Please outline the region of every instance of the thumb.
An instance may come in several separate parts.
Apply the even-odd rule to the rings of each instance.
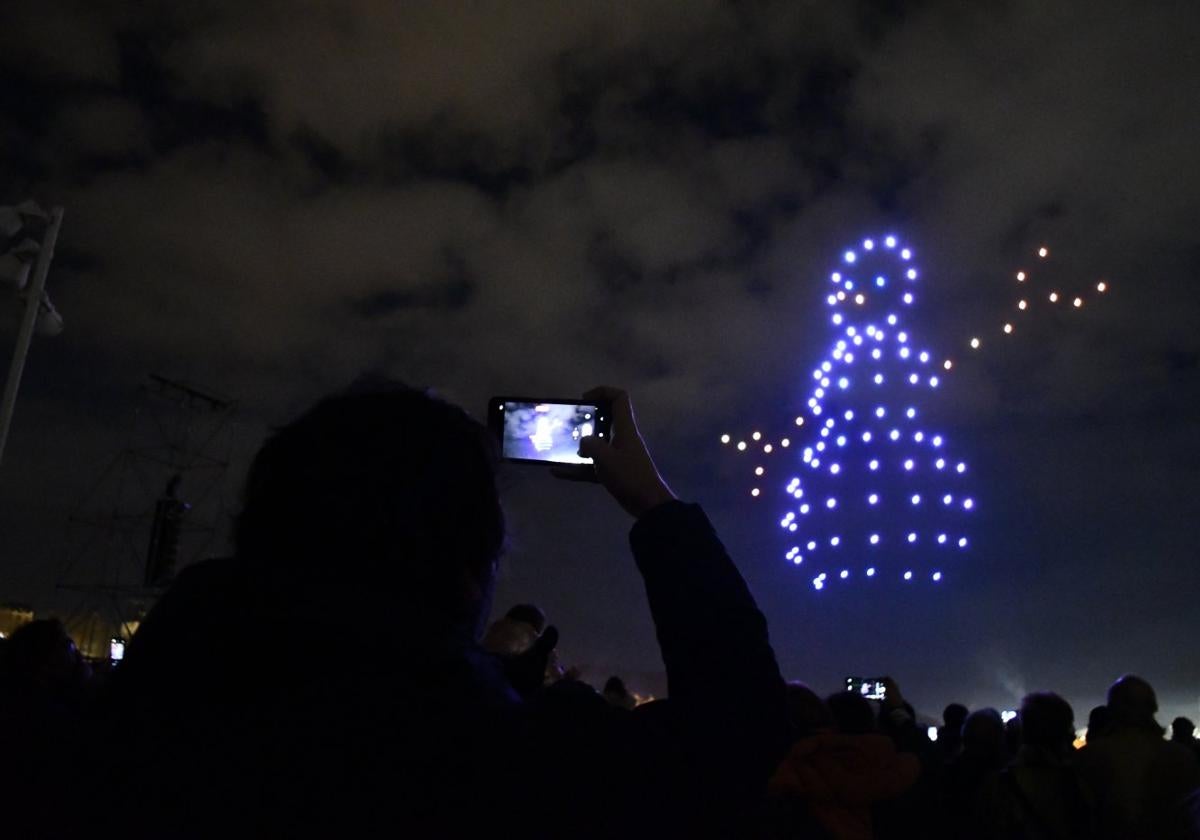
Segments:
[[[612,450],[612,446],[609,442],[595,436],[589,436],[581,439],[578,452],[581,457],[591,458],[597,464],[601,463],[608,458]]]

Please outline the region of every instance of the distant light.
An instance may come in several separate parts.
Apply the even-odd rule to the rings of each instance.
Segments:
[[[897,341],[901,343],[905,343],[907,341],[908,337],[906,332],[901,331],[897,335]]]
[[[910,383],[916,385],[920,377],[915,372],[910,375],[909,380]]]
[[[834,535],[830,540],[830,545],[833,547],[838,547],[840,543],[840,537]]]
[[[881,406],[876,408],[875,414],[878,418],[882,418],[885,416],[886,412],[885,408]]]
[[[1018,309],[1023,311],[1026,310],[1028,305],[1026,300],[1023,299],[1018,302]]]
[[[963,501],[963,505],[964,509],[969,510],[973,509],[974,505],[973,500],[968,498]]]
[[[943,444],[943,440],[941,436],[934,436],[931,442],[934,447],[939,447]]]
[[[952,504],[953,498],[951,494],[944,495],[942,500],[945,505]]]
[[[900,252],[902,260],[907,260],[911,258],[911,251],[906,248]]]
[[[1073,302],[1073,306],[1077,308],[1081,307],[1083,305],[1083,301],[1081,297],[1076,297]]]
[[[915,280],[917,277],[917,270],[914,268],[910,268],[906,273],[907,278],[910,280]]]
[[[751,493],[752,497],[758,497],[760,494],[760,490],[757,488],[752,488]]]
[[[921,500],[920,494],[914,494],[911,498],[911,503],[914,505],[918,505]]]
[[[780,442],[781,447],[786,448],[790,447],[790,440],[787,438],[783,438]]]
[[[729,444],[731,439],[728,434],[722,434],[720,440],[722,444]]]
[[[943,364],[944,369],[948,371],[952,369],[953,365],[952,360],[946,359]]]
[[[919,355],[919,361],[922,363],[927,363],[929,359],[929,352],[922,351]]]
[[[913,302],[913,295],[910,293],[905,293],[903,296],[903,302],[907,305],[911,305]]]
[[[875,384],[880,385],[883,383],[884,379],[883,375],[881,373],[877,373],[874,377]]]
[[[847,410],[844,414],[845,420],[850,421],[854,418],[854,414],[852,410]]]
[[[833,325],[839,325],[843,323],[843,316],[839,313],[835,313],[831,318]]]
[[[838,301],[836,295],[832,294],[827,297],[827,305],[834,306]]]
[[[1018,271],[1016,275],[1017,282],[1024,282],[1026,279],[1026,273],[1023,271]]]
[[[890,440],[894,441],[898,440],[900,436],[900,433],[898,429],[893,429],[889,434]]]
[[[843,569],[840,574],[840,578],[844,580],[848,578],[849,574],[848,570]]]
[[[803,556],[798,554],[793,556],[793,562],[796,566],[803,562]]]
[[[872,459],[868,465],[870,470],[874,471],[878,469],[879,463],[877,459]]]
[[[752,433],[752,440],[757,441],[761,439],[761,433],[757,431],[756,431]]]
[[[853,264],[856,260],[856,256],[855,252],[851,251],[845,251],[844,258],[845,262],[849,264]]]
[[[804,420],[803,416],[797,416],[795,419],[795,426],[801,426],[804,424]]]
[[[914,574],[910,571],[906,571],[903,576],[904,580],[908,581],[912,579],[913,575]]]
[[[896,239],[893,235],[889,235],[885,237],[885,246],[888,248],[894,248],[896,244]]]
[[[1049,294],[1049,299],[1051,303],[1057,302],[1058,298],[1057,292],[1053,292]]]
[[[840,465],[835,463],[830,466],[830,473],[835,475],[840,472]]]
[[[1013,327],[1011,323],[1005,323],[1003,327],[1003,332],[1010,335],[1013,331]]]
[[[874,243],[872,239],[867,239],[863,241],[862,247],[866,250],[872,250],[874,247]]]
[[[814,589],[819,590],[824,589],[824,584],[822,580],[818,578],[813,580],[813,585]]]
[[[874,545],[878,544],[880,540],[880,536],[877,534],[871,534],[869,538],[870,544]]]
[[[967,546],[968,542],[966,537],[964,537],[959,539],[958,544],[960,548],[964,548]]]
[[[763,476],[765,469],[761,466],[755,468],[755,476]]]
[[[837,301],[843,301],[846,299],[846,295],[844,291],[839,290],[835,296]]]
[[[909,407],[906,411],[906,415],[909,419],[913,419],[916,415],[916,411],[915,407]]]
[[[740,451],[745,451],[747,447],[746,441],[740,441],[737,445],[737,449]]]
[[[931,575],[931,579],[935,582],[941,581],[942,577],[942,572],[935,572]]]
[[[871,431],[864,431],[862,434],[862,441],[865,443],[869,443],[872,438]]]
[[[944,468],[946,463],[944,459],[939,458],[935,463],[936,468],[940,470]]]
[[[959,462],[956,467],[956,471],[961,474],[966,471],[966,464],[962,462]]]
[[[900,358],[905,359],[909,358],[910,354],[910,351],[908,347],[902,347],[899,352]]]
[[[970,346],[974,349],[978,349],[981,343],[978,337],[973,337],[970,341]]]
[[[874,567],[870,567],[865,571],[866,576],[871,577],[875,575],[876,571]]]
[[[826,505],[828,509],[834,509],[837,503],[835,498],[831,497],[827,499]]]
[[[886,285],[886,279],[882,276],[877,276],[875,280],[877,287],[882,288]]]
[[[880,348],[876,348],[872,350],[872,358],[877,360],[881,358],[882,352]]]
[[[840,377],[838,381],[838,387],[843,390],[847,388],[849,384],[848,378],[844,377]]]
[[[788,528],[789,532],[793,532],[797,531],[798,526],[794,523],[792,523]]]
[[[854,337],[853,342],[856,346],[861,346],[863,343],[863,337],[860,335]]]
[[[889,314],[887,318],[888,324],[894,326],[897,322],[897,316],[894,314]]]
[[[114,637],[110,641],[110,660],[114,663],[122,661],[125,654],[126,643],[123,639]]]
[[[763,448],[764,453],[769,454],[773,451],[773,447],[771,443],[766,443]]]
[[[865,296],[860,293],[855,296],[855,303],[858,305],[863,305],[865,302]]]
[[[1042,258],[1046,258],[1049,252],[1047,248],[1043,246],[1038,249],[1038,256]]]
[[[854,288],[853,280],[846,280],[842,287],[848,292]]]
[[[802,457],[804,462],[808,462],[813,456],[813,451],[811,447],[806,447],[803,451]]]
[[[868,496],[868,502],[871,506],[877,504],[879,498],[877,494],[873,493]]]
[[[938,738],[938,727],[934,726],[928,726],[926,733],[928,740],[932,742],[936,742]]]
[[[840,447],[844,447],[847,441],[846,436],[842,435],[836,439],[836,444]]]
[[[807,515],[810,511],[810,507],[807,503],[801,505],[799,510],[802,515]],[[796,493],[801,493],[801,491],[797,489]],[[799,498],[799,496],[796,497]]]
[[[914,532],[910,532],[907,537],[907,541],[910,543],[915,543],[917,540],[917,534]]]
[[[815,550],[817,547],[817,543],[814,541],[810,541],[807,545],[808,550],[811,551]]]
[[[913,469],[914,465],[914,461],[911,459],[905,459],[903,466],[906,471]]]
[[[940,381],[938,377],[932,376],[929,380],[930,387],[934,388],[938,387]]]
[[[947,535],[943,533],[938,535],[937,540],[938,544],[945,544],[947,540]]]
[[[1107,288],[1107,284],[1102,281],[1097,283],[1096,288],[1098,292],[1102,293],[1106,292]]]

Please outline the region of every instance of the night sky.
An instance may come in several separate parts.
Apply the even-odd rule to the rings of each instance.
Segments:
[[[935,714],[949,700],[1011,708],[1027,690],[1059,689],[1083,719],[1115,676],[1136,671],[1158,687],[1164,717],[1200,714],[1197,536],[1200,442],[1200,6],[1186,2],[715,2],[217,2],[125,4],[51,0],[7,7],[0,36],[0,204],[32,197],[68,211],[47,289],[67,322],[62,337],[35,340],[0,480],[0,599],[55,608],[69,511],[129,438],[130,400],[151,371],[201,384],[239,400],[237,462],[229,473],[230,499],[264,431],[368,371],[431,387],[481,416],[491,394],[574,394],[601,382],[628,387],[652,450],[679,496],[703,503],[762,604],[785,675],[831,692],[847,674],[892,674],[920,709]],[[866,581],[819,591],[783,558],[781,491],[750,499],[750,463],[719,444],[720,434],[781,429],[805,406],[813,367],[833,342],[823,296],[842,249],[891,231],[913,244],[923,273],[912,329],[938,358],[964,359],[928,410],[973,467],[979,506],[971,551],[943,584]],[[622,512],[596,487],[555,482],[540,469],[517,468],[504,475],[512,535],[497,602],[537,601],[562,631],[561,655],[597,683],[617,671],[638,687],[657,687],[661,667]],[[1012,277],[1044,242],[1064,290],[1110,281],[1111,292],[1076,313],[1043,314],[1009,339],[998,333],[1016,298]],[[0,324],[6,365],[17,311],[9,294]],[[985,351],[966,361],[965,339],[989,335]]]

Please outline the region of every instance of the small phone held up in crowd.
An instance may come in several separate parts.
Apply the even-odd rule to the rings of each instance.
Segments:
[[[846,690],[860,695],[868,699],[882,701],[886,696],[886,687],[884,678],[846,677]]]
[[[488,428],[499,442],[503,460],[512,462],[542,464],[591,464],[591,459],[579,457],[578,450],[581,439],[593,435],[602,439],[610,439],[612,422],[610,406],[577,398],[539,398],[502,396],[490,398],[488,409]]]

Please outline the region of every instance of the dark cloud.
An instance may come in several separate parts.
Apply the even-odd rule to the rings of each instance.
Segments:
[[[960,688],[965,699],[998,703],[1019,687],[1062,686],[1089,703],[1118,671],[1143,669],[1173,695],[1194,694],[1200,676],[1179,643],[1196,632],[1184,595],[1196,588],[1190,523],[1196,519],[1197,318],[1200,58],[1191,41],[1200,21],[1194,3],[1049,4],[707,2],[577,3],[201,3],[117,5],[61,0],[14,9],[0,35],[0,185],[10,201],[32,194],[69,212],[50,290],[69,327],[61,338],[35,345],[0,489],[1,586],[15,598],[51,602],[54,532],[90,475],[124,442],[123,397],[151,370],[212,384],[241,398],[247,452],[264,427],[365,370],[383,370],[480,408],[492,392],[572,392],[599,380],[629,384],[648,433],[681,491],[708,504],[764,600],[788,670],[830,686],[848,670],[907,672],[933,705]],[[720,431],[785,424],[803,402],[798,382],[831,340],[820,317],[823,278],[843,244],[887,226],[917,242],[925,274],[914,328],[936,352],[957,353],[976,330],[987,334],[989,353],[966,359],[934,414],[987,475],[978,551],[954,594],[813,594],[777,558],[768,512],[743,505],[745,472],[712,445]],[[617,516],[595,512],[598,499],[521,474],[511,492],[518,537],[502,595],[545,601],[580,658],[608,667],[658,667]],[[1039,278],[1070,291],[1109,278],[1111,297],[1067,316],[1042,314],[1001,351],[998,325],[1015,298],[1011,275],[1043,240],[1054,252]],[[1122,641],[1097,641],[1098,623],[1122,627]]]

